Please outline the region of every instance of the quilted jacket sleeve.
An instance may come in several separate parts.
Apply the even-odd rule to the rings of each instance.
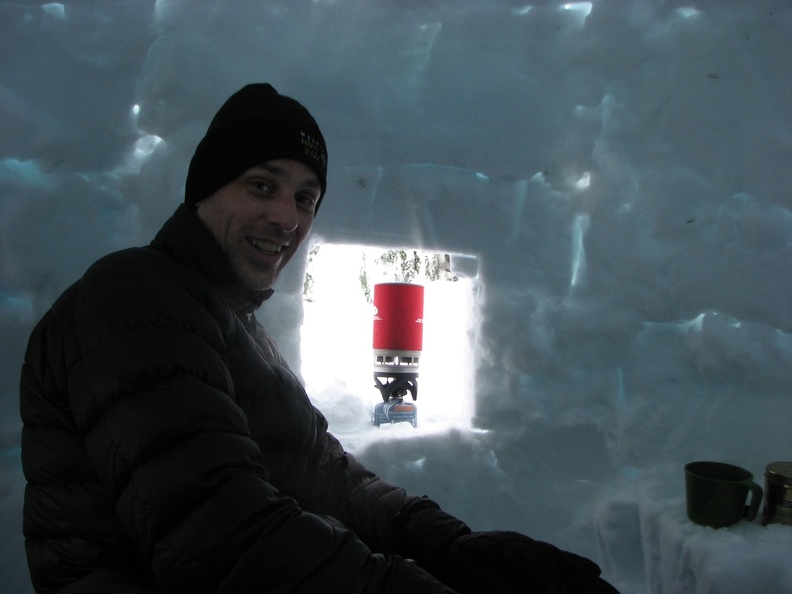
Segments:
[[[406,493],[404,489],[392,485],[362,465],[351,455],[347,453],[333,435],[327,432],[327,423],[323,416],[317,412],[317,433],[319,437],[315,447],[305,459],[295,461],[291,480],[286,483],[288,492],[298,498],[302,505],[313,512],[334,517],[351,529],[374,551],[387,554],[394,552],[397,518],[400,512],[420,497]]]
[[[312,449],[290,460],[290,473],[279,485],[298,500],[304,509],[335,518],[351,529],[375,552],[389,554],[393,553],[410,556],[417,555],[416,547],[404,546],[402,525],[416,503],[420,505],[428,502],[434,507],[438,506],[426,498],[407,493],[404,489],[391,484],[371,471],[344,450],[340,442],[329,432],[326,419],[319,410],[314,410],[315,439]],[[258,341],[266,352],[275,353],[279,362],[277,345],[259,324],[256,333]]]
[[[63,345],[65,400],[77,431],[84,437],[85,452],[129,537],[159,587],[168,592],[449,592],[415,565],[398,558],[374,554],[352,531],[305,510],[271,484],[260,448],[250,435],[247,417],[235,400],[235,385],[227,364],[234,314],[189,277],[176,271],[158,270],[157,255],[152,262],[120,262],[118,258],[101,261],[86,276],[72,296],[71,308],[54,314],[60,321],[41,330],[40,343]]]

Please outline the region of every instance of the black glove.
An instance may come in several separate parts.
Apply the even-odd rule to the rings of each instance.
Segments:
[[[494,531],[490,532],[472,532],[463,522],[444,512],[431,500],[421,499],[411,503],[397,518],[396,525],[400,534],[399,554],[413,558],[428,571],[461,594],[486,592],[510,594],[536,593],[569,594],[619,594],[612,586],[600,578],[600,568],[590,560],[515,532]]]
[[[484,592],[570,594],[597,593],[618,593],[615,589],[599,577],[601,569],[590,560],[560,549],[545,542],[537,541],[516,532],[500,531],[472,532],[453,541],[445,554],[440,558],[438,567],[429,570],[444,583],[457,590],[460,594]]]

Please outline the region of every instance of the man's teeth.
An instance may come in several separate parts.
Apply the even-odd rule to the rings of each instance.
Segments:
[[[252,238],[248,238],[248,241],[256,248],[261,251],[269,253],[279,253],[283,246],[280,244],[257,240]]]

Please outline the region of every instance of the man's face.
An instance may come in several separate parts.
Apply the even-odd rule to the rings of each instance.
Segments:
[[[315,207],[321,193],[321,185],[315,173],[302,162],[286,159],[277,159],[254,166],[220,189],[197,204],[197,214],[212,234],[229,259],[234,271],[243,284],[253,289],[262,290],[271,288],[281,271],[308,235],[313,223]]]

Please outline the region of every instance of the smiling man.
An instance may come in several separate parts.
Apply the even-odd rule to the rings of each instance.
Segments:
[[[306,593],[613,592],[592,562],[513,532],[475,532],[427,498],[411,495],[374,475],[344,451],[253,313],[272,293],[273,283],[307,236],[326,190],[327,158],[324,139],[314,119],[302,105],[265,84],[251,84],[238,91],[221,107],[191,160],[182,203],[148,246],[123,250],[100,259],[56,301],[31,335],[21,377],[22,459],[27,482],[23,522],[29,567],[36,591],[88,594],[173,592],[188,593],[302,592]]]
[[[232,269],[243,284],[254,290],[270,289],[281,271],[307,236],[312,226],[315,209],[321,195],[322,188],[316,174],[302,162],[289,160],[273,160],[254,166],[212,195],[197,203],[197,214],[229,259]]]

